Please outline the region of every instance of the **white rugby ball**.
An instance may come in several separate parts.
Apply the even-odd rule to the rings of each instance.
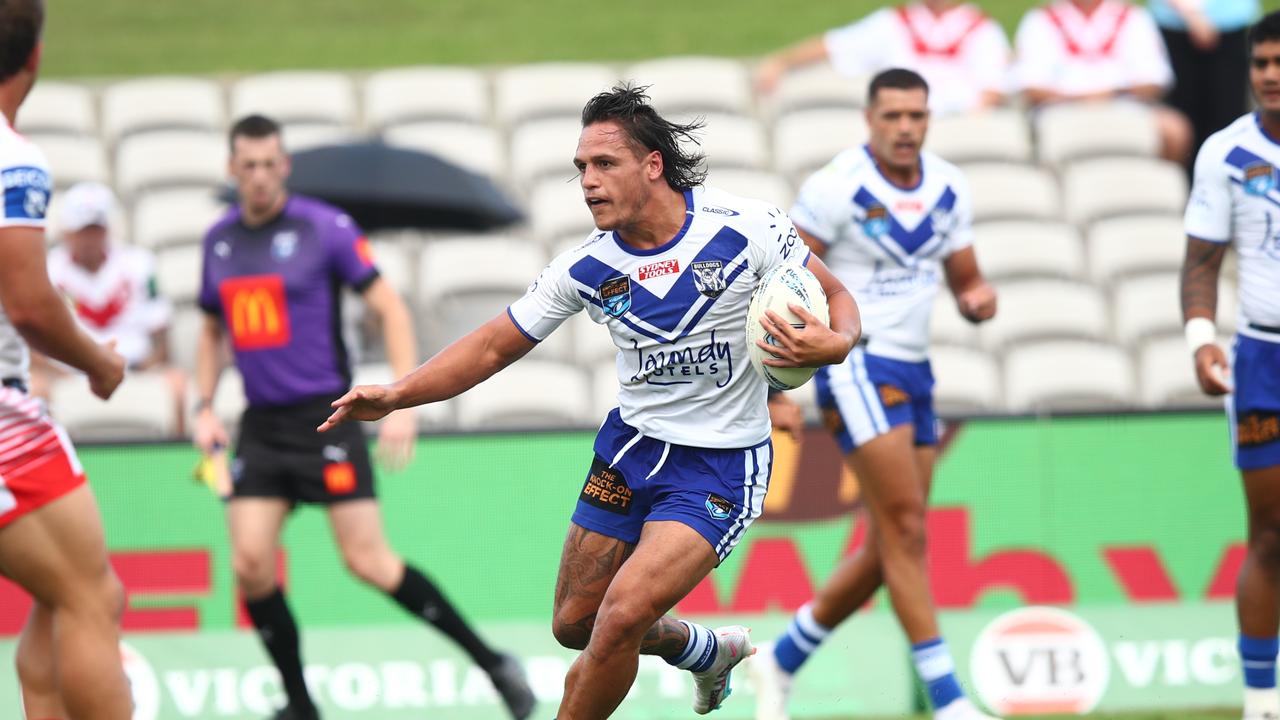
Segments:
[[[780,344],[762,326],[760,321],[769,309],[798,330],[806,325],[789,309],[788,304],[795,304],[805,309],[825,324],[829,324],[829,309],[826,297],[818,279],[803,266],[788,264],[777,267],[765,274],[752,295],[747,315],[747,338],[749,358],[752,366],[773,389],[790,390],[801,386],[811,379],[818,368],[783,368],[764,365],[763,359],[777,357],[759,347],[755,341],[761,340],[770,345]]]

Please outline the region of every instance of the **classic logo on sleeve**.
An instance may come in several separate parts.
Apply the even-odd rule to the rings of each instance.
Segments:
[[[581,501],[600,509],[621,515],[628,515],[632,510],[633,493],[621,471],[608,465],[602,458],[596,455],[580,496]]]
[[[1247,194],[1257,196],[1264,196],[1276,187],[1276,169],[1271,165],[1264,162],[1248,165],[1243,170],[1243,188]]]
[[[630,277],[624,275],[607,280],[598,287],[598,292],[604,312],[612,317],[619,317],[629,310],[631,306]]]
[[[282,347],[290,341],[290,326],[283,278],[276,274],[245,276],[224,280],[219,287],[223,308],[234,346],[238,350],[255,350]]]

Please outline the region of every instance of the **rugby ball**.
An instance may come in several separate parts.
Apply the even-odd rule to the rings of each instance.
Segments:
[[[787,264],[775,268],[766,273],[757,286],[751,298],[747,315],[747,338],[749,358],[752,366],[773,389],[790,390],[801,386],[811,379],[818,368],[783,368],[764,365],[763,360],[775,356],[760,348],[755,341],[761,340],[770,345],[779,344],[760,322],[770,310],[797,329],[806,326],[789,308],[790,303],[804,308],[825,324],[829,324],[829,309],[826,297],[818,279],[809,270],[799,265]]]

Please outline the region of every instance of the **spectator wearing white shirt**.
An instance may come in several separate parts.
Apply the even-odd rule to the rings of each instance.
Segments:
[[[1010,44],[1002,28],[976,5],[948,0],[924,0],[900,6],[883,8],[851,24],[831,30],[764,58],[757,73],[757,88],[763,93],[771,92],[785,73],[801,67],[827,61],[839,72],[850,77],[866,77],[893,66],[909,69],[921,74],[930,86],[929,108],[935,116],[969,112],[1000,105],[1009,91]]]
[[[1187,164],[1193,134],[1186,116],[1160,102],[1174,81],[1165,45],[1149,12],[1122,0],[1057,0],[1028,12],[1021,21],[1015,36],[1017,55],[1015,73],[1018,85],[1033,108],[1059,102],[1133,100],[1153,105],[1163,158]]]

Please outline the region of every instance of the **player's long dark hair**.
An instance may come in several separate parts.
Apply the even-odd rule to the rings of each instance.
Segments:
[[[1280,41],[1280,11],[1274,11],[1259,19],[1249,31],[1248,40],[1248,46],[1251,52],[1255,45],[1262,42]]]
[[[39,41],[44,19],[44,3],[40,0],[0,0],[0,81],[7,80],[19,72],[26,64]]]
[[[681,139],[696,145],[700,144],[694,134],[706,124],[699,119],[686,124],[671,122],[660,116],[652,106],[646,91],[649,86],[636,86],[626,83],[614,86],[611,90],[594,96],[584,107],[582,113],[582,127],[605,121],[615,121],[626,131],[632,142],[646,153],[657,151],[662,156],[664,179],[673,190],[679,191],[702,184],[707,174],[703,166],[704,154],[681,147]]]

